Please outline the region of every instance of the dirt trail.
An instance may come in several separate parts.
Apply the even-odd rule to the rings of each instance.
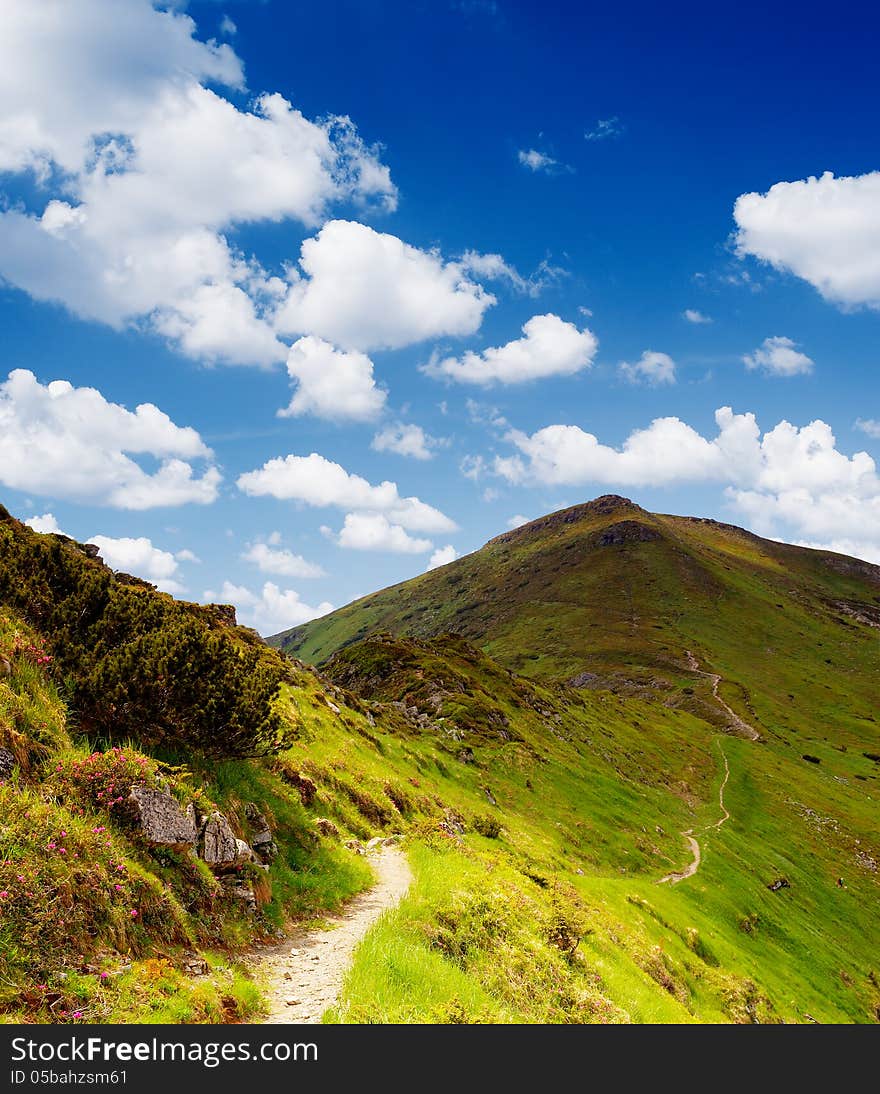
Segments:
[[[693,833],[693,829],[689,829],[682,833],[692,851],[692,861],[680,871],[674,871],[658,880],[658,884],[668,883],[675,884],[696,874],[701,864],[701,850],[700,845]],[[731,816],[724,803],[724,791],[728,781],[730,773],[728,760],[722,744],[719,739],[718,744],[724,765],[724,775],[718,791],[718,801],[722,814],[721,818],[709,825],[704,826],[700,831],[708,831],[712,829],[720,829]]]
[[[732,727],[742,732],[751,740],[760,740],[760,733],[752,726],[744,721],[725,701],[719,693],[719,686],[723,679],[721,675],[703,670],[691,651],[685,650],[688,670],[712,681],[712,695],[718,703],[730,717]]]
[[[269,1024],[318,1024],[325,1011],[336,1003],[356,946],[383,912],[396,906],[408,889],[412,876],[404,854],[397,848],[387,847],[369,856],[378,879],[372,888],[352,899],[339,916],[329,918],[330,929],[297,929],[283,943],[258,949],[251,956],[255,974],[268,982],[265,997],[270,1010],[263,1022]]]

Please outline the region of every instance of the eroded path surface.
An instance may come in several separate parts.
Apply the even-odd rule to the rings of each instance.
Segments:
[[[409,887],[412,877],[405,855],[397,847],[384,847],[369,856],[378,878],[375,886],[349,901],[342,913],[327,920],[328,929],[297,929],[284,942],[255,951],[251,959],[255,966],[254,972],[268,982],[265,996],[270,1010],[262,1022],[272,1024],[302,1023],[317,1024],[325,1011],[336,1003],[355,948],[381,914],[397,905]]]
[[[719,687],[723,677],[719,674],[706,671],[701,668],[700,664],[691,651],[687,649],[686,654],[688,670],[710,680],[713,697],[724,710],[731,720],[731,727],[752,740],[760,740],[760,733],[752,726],[744,721],[726,702],[719,693]]]
[[[693,833],[693,828],[681,833],[687,841],[692,853],[692,861],[680,871],[675,871],[659,879],[659,884],[667,883],[675,884],[696,874],[701,863],[701,850],[700,845]],[[719,820],[705,826],[701,831],[708,831],[712,829],[720,829],[731,816],[724,803],[724,791],[728,782],[730,773],[728,759],[720,739],[718,743],[724,766],[724,775],[718,791],[718,802],[722,815]]]

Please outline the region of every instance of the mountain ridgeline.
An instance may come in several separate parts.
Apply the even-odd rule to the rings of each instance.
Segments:
[[[789,735],[803,715],[811,725],[834,724],[835,732],[860,731],[873,724],[880,642],[880,567],[842,555],[783,544],[713,520],[652,514],[622,496],[605,496],[531,522],[495,538],[470,556],[359,600],[320,619],[274,636],[268,642],[306,661],[320,665],[351,644],[380,631],[424,640],[449,632],[464,637],[507,668],[537,680],[660,697],[690,707],[723,727],[740,716],[765,737]],[[739,714],[732,715],[714,697],[704,701],[686,685],[705,682],[704,671],[722,675],[721,693]]]

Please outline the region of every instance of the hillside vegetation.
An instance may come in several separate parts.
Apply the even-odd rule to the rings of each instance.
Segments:
[[[69,540],[35,534],[7,517],[0,527],[0,820],[0,1010],[8,1021],[223,1021],[259,1017],[262,996],[242,952],[292,919],[316,919],[371,882],[364,846],[377,835],[401,837],[416,878],[407,897],[363,940],[332,1022],[871,1022],[880,1018],[876,806],[880,752],[873,715],[880,581],[866,564],[772,544],[722,526],[639,513],[637,525],[664,530],[658,539],[619,525],[633,517],[606,499],[496,540],[481,553],[349,607],[299,632],[300,652],[327,650],[318,671],[266,648],[224,608],[184,605],[140,582],[113,574]],[[147,839],[129,810],[132,786],[152,787],[201,819],[222,813],[238,838],[257,848],[261,818],[270,827],[273,853],[217,869],[198,847],[164,848]],[[200,680],[166,690],[166,649],[176,650],[174,666],[208,665]],[[659,882],[691,861],[686,830],[700,841],[698,872],[677,884]],[[501,595],[532,572],[535,595]],[[94,607],[83,630],[72,614],[84,602]],[[128,673],[136,649],[151,661]],[[257,680],[245,687],[235,657]],[[731,629],[738,597],[742,622]]]

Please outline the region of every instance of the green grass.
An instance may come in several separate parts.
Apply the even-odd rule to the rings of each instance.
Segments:
[[[289,747],[274,757],[210,762],[171,742],[149,753],[136,741],[85,741],[40,660],[40,638],[6,608],[0,608],[0,742],[17,758],[12,782],[0,788],[0,960],[2,1020],[202,1022],[239,1021],[260,1013],[259,990],[235,959],[258,936],[294,920],[316,921],[371,883],[370,866],[344,843],[401,832],[416,877],[408,896],[363,939],[331,1022],[876,1022],[880,1017],[880,967],[877,956],[880,845],[876,822],[880,745],[874,711],[880,652],[876,631],[840,608],[842,602],[877,610],[880,575],[825,555],[769,543],[725,526],[589,505],[579,516],[501,537],[477,554],[357,603],[297,632],[298,648],[323,663],[322,676],[296,665],[273,703]],[[153,853],[76,778],[76,766],[95,748],[113,776],[143,759],[179,796],[222,809],[246,839],[248,802],[268,816],[279,849],[268,873],[252,872],[260,910],[255,920],[223,896],[211,873],[187,854]],[[758,743],[734,735],[706,677],[687,670],[686,650],[723,679],[722,698],[762,735]],[[698,874],[672,887],[657,880],[689,861],[683,830],[695,830],[704,856]],[[644,529],[604,546],[607,527],[623,517]],[[724,755],[731,770],[724,797],[731,820],[715,829]],[[193,951],[209,956],[208,976],[188,977],[184,968]],[[572,689],[560,683],[581,670],[596,673],[595,688]],[[103,754],[111,743],[123,748],[124,762]]]

